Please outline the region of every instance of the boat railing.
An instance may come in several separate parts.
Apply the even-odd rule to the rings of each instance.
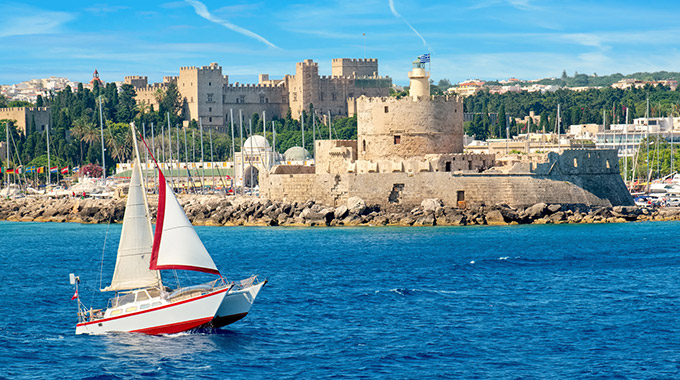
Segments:
[[[196,297],[212,292],[228,285],[221,283],[221,279],[217,279],[207,283],[185,287],[181,287],[173,291],[168,294],[167,299],[171,302],[175,302]]]

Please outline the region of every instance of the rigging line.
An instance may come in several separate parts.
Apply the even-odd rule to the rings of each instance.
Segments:
[[[113,216],[113,212],[109,218],[105,235],[100,262],[99,286],[100,291],[102,289],[103,267],[104,257],[107,240],[109,232],[110,224]],[[93,288],[92,294],[92,298],[90,304],[92,305],[94,301],[94,290]]]

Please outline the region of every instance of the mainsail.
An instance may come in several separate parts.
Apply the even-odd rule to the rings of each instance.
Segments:
[[[216,274],[220,275],[212,259],[191,224],[159,167],[159,191],[157,219],[150,268],[158,270],[163,269],[175,269],[190,270]]]
[[[142,182],[141,165],[135,135],[134,125],[131,125],[134,143],[135,155],[119,245],[116,264],[111,284],[102,291],[114,291],[127,290],[158,285],[160,280],[160,275],[158,271],[150,269],[150,261],[153,242],[153,235],[145,192]]]

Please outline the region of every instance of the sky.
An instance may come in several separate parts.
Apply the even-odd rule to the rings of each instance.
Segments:
[[[468,79],[499,80],[510,78],[531,79],[561,76],[562,72],[605,75],[619,72],[625,74],[641,71],[680,71],[679,1],[578,0],[565,1],[515,0],[423,0],[221,1],[208,0],[84,2],[67,0],[55,1],[8,2],[0,1],[0,84],[10,84],[35,78],[59,76],[78,81],[89,81],[95,68],[104,82],[121,81],[125,75],[146,75],[151,82],[161,81],[164,75],[178,75],[180,66],[204,66],[217,61],[231,82],[256,83],[258,73],[267,73],[274,79],[294,73],[295,63],[308,58],[318,62],[320,75],[331,74],[331,58],[378,58],[380,75],[389,75],[396,84],[407,84],[412,61],[420,54],[431,53],[431,78],[437,81],[445,78],[454,83]]]

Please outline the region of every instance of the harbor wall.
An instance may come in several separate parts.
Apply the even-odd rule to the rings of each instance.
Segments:
[[[387,206],[392,204],[407,205],[418,205],[425,199],[434,198],[441,199],[446,205],[457,205],[459,201],[488,205],[507,204],[515,207],[526,206],[542,202],[575,205],[598,206],[633,206],[633,201],[620,176],[615,150],[574,150],[558,154],[549,154],[546,162],[520,164],[505,172],[497,171],[493,169],[480,173],[472,171],[444,172],[426,171],[422,172],[328,173],[306,174],[263,174],[260,179],[262,197],[273,200],[295,202],[303,202],[310,199],[330,205],[336,206],[345,202],[351,197],[359,197],[369,204]]]

